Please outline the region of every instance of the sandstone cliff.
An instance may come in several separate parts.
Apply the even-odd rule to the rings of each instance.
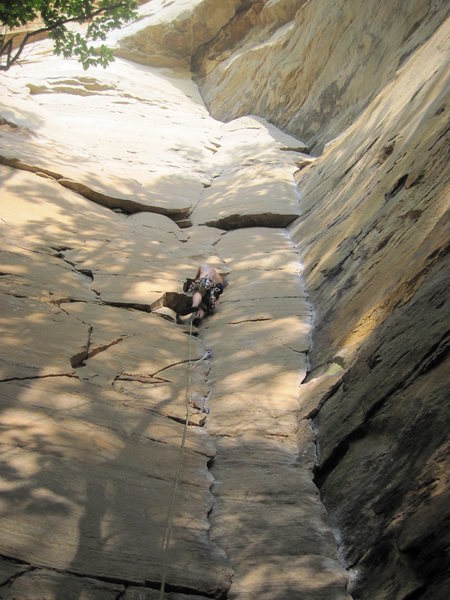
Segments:
[[[22,67],[2,75],[0,121],[1,232],[1,475],[0,598],[103,599],[149,600],[158,598],[163,570],[167,569],[167,599],[197,598],[443,600],[448,591],[448,331],[448,154],[449,24],[447,3],[429,0],[378,3],[270,0],[155,0],[141,6],[141,18],[114,37],[118,59],[110,69],[82,72],[77,64],[52,57],[47,41],[33,45]],[[184,281],[202,261],[214,265],[228,281],[218,312],[190,336],[189,323],[176,324],[174,310]],[[179,479],[168,555],[162,551],[174,481]],[[186,417],[189,423],[180,476],[176,474]],[[186,410],[186,388],[198,405],[211,411]]]

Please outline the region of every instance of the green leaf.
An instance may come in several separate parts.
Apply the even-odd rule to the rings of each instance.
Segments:
[[[54,52],[67,58],[76,56],[82,64],[84,69],[94,65],[101,65],[105,67],[114,59],[112,51],[104,45],[97,47],[86,44],[90,41],[105,40],[107,32],[119,28],[125,23],[137,17],[138,0],[0,0],[0,21],[6,30],[25,25],[36,19],[40,19],[45,25],[38,31],[47,31],[50,37],[54,42]],[[14,56],[8,54],[8,48],[5,43],[0,50],[0,70],[7,70],[20,59],[21,47]],[[66,24],[75,23],[89,23],[84,34],[70,32]],[[34,35],[32,31],[29,38],[31,42]]]

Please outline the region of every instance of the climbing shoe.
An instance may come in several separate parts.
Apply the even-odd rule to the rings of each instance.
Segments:
[[[181,316],[184,316],[196,311],[197,309],[197,307],[192,307],[194,306],[190,305],[187,306],[181,310],[180,310],[178,314]]]

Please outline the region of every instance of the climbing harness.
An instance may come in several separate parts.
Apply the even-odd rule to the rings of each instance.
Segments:
[[[184,425],[182,439],[179,451],[177,469],[169,507],[163,540],[161,545],[161,549],[163,554],[163,569],[161,583],[159,600],[164,600],[165,582],[167,573],[168,553],[172,530],[175,504],[182,468],[183,459],[188,426],[190,414],[190,407],[196,407],[192,400],[192,369],[203,361],[212,357],[212,351],[208,349],[201,358],[192,360],[192,330],[193,324],[191,318],[189,333],[188,358],[187,362],[188,376],[185,399],[186,411],[185,423]],[[207,412],[204,408],[202,412]]]
[[[188,278],[183,286],[183,290],[187,293],[192,293],[199,292],[202,296],[202,301],[201,306],[205,311],[206,315],[210,314],[215,310],[216,310],[219,303],[219,297],[223,290],[223,286],[216,285],[210,277],[207,276],[202,278],[194,280]]]
[[[202,292],[202,293],[211,289],[214,287],[214,283],[212,279],[207,276],[194,281],[190,287],[190,291],[198,291]]]

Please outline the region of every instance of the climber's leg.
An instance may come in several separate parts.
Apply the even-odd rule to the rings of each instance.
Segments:
[[[198,327],[201,321],[206,315],[206,314],[205,310],[201,307],[199,307],[197,312],[194,316],[193,321],[192,320],[193,325]]]

